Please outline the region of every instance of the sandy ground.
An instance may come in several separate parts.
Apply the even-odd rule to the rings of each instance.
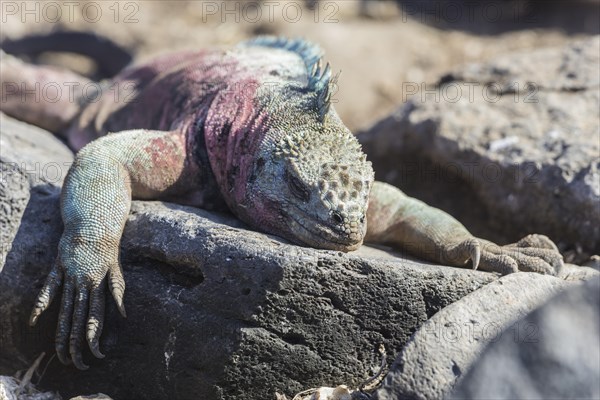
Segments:
[[[500,0],[485,9],[462,7],[460,2],[449,2],[454,8],[439,7],[427,13],[415,11],[400,11],[394,2],[371,2],[366,14],[360,14],[360,1],[324,1],[313,11],[305,7],[304,1],[271,1],[258,8],[249,2],[223,1],[143,1],[13,2],[2,0],[1,38],[15,38],[29,33],[46,32],[56,29],[93,31],[109,37],[132,50],[138,61],[166,51],[212,46],[227,46],[260,33],[305,37],[318,43],[326,50],[326,57],[335,71],[340,71],[339,90],[334,96],[337,110],[350,128],[356,130],[366,127],[387,114],[405,100],[407,83],[415,83],[420,86],[436,82],[441,75],[460,64],[491,59],[499,54],[548,46],[560,45],[572,39],[597,30],[597,23],[589,19],[595,16],[597,2],[582,2],[593,11],[585,11],[575,27],[565,5],[549,17],[535,14],[527,17],[517,14]],[[86,71],[90,64],[74,57],[51,57],[47,61]],[[451,25],[444,20],[444,16],[451,17]],[[421,23],[426,19],[432,24]]]

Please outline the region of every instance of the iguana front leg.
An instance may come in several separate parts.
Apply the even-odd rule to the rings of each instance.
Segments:
[[[65,181],[62,192],[61,203],[64,231],[60,241],[58,257],[38,297],[29,322],[35,324],[40,314],[48,307],[62,284],[63,292],[56,337],[56,350],[59,358],[64,364],[69,362],[68,352],[77,368],[86,369],[81,354],[84,329],[87,320],[86,336],[92,353],[97,357],[103,357],[98,344],[104,317],[104,294],[107,281],[121,313],[125,316],[123,301],[125,285],[119,259],[119,244],[130,207],[132,195],[138,198],[160,198],[184,188],[189,191],[195,166],[186,159],[185,137],[182,133],[139,130],[134,130],[109,135],[90,143],[78,153]]]
[[[371,191],[367,216],[367,231],[365,242],[388,244],[417,257],[431,261],[458,267],[464,267],[470,264],[473,268],[506,274],[518,271],[528,271],[556,275],[563,264],[562,257],[553,242],[544,235],[530,235],[511,245],[499,246],[486,240],[474,237],[465,227],[448,214],[438,209],[431,207],[420,201],[409,197],[393,186],[380,182],[375,182]]]

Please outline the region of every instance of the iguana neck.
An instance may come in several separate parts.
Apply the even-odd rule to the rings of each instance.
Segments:
[[[223,196],[230,210],[243,219],[243,215],[239,215],[247,204],[247,184],[251,176],[256,156],[265,137],[268,125],[268,116],[266,111],[259,106],[256,95],[259,83],[254,79],[248,78],[236,82],[226,89],[217,94],[206,117],[204,128],[205,141],[212,169]]]

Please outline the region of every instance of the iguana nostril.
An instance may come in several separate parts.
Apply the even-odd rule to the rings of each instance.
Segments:
[[[363,214],[360,218],[360,222],[362,225],[365,221],[365,215]]]

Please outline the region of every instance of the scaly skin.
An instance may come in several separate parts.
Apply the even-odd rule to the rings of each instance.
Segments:
[[[56,349],[62,363],[72,360],[77,368],[86,369],[81,356],[83,332],[94,355],[102,358],[98,345],[104,314],[104,293],[107,282],[123,316],[124,281],[118,258],[119,243],[132,198],[166,200],[211,209],[222,202],[239,218],[259,230],[281,236],[300,245],[350,252],[365,242],[389,244],[424,259],[458,267],[468,266],[504,273],[520,270],[556,274],[563,261],[554,244],[542,235],[530,235],[516,244],[502,247],[472,236],[460,223],[447,214],[408,197],[394,187],[374,181],[372,168],[358,143],[330,105],[331,69],[322,67],[318,47],[302,41],[263,38],[228,51],[182,52],[124,70],[109,84],[99,100],[85,105],[70,125],[59,129],[74,149],[81,149],[66,179],[62,194],[62,213],[65,226],[56,263],[38,297],[30,320],[33,325],[64,284],[56,341]],[[22,113],[22,104],[3,102],[4,112],[26,119],[29,115],[44,116],[44,103],[29,104],[36,112]],[[60,72],[27,65],[22,76],[27,83],[39,75],[48,80],[61,78]],[[3,56],[3,69],[12,67],[10,77],[18,76],[19,61]],[[35,117],[29,121],[44,126],[45,118]]]

